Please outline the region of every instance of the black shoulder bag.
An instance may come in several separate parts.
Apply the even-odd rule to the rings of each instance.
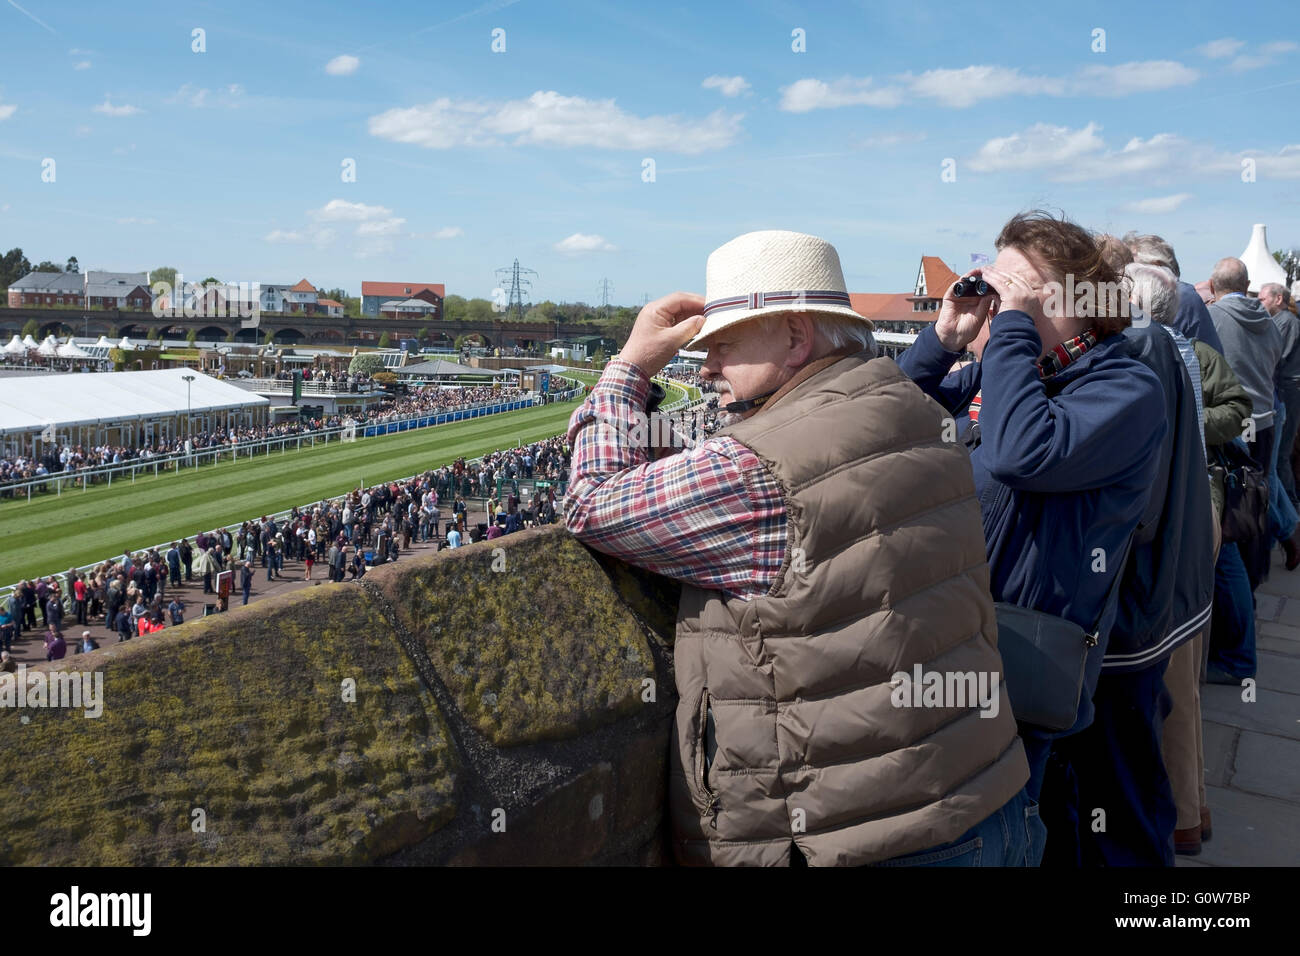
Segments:
[[[1123,559],[1109,587],[1091,631],[1086,631],[1074,622],[1058,616],[1003,602],[995,602],[998,631],[998,649],[1002,657],[1003,677],[1014,715],[1018,721],[1058,732],[1069,729],[1076,722],[1088,652],[1099,643],[1099,625],[1123,577],[1129,549],[1126,544]]]

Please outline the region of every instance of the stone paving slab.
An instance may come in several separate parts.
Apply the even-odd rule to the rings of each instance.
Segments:
[[[1300,695],[1280,692],[1256,687],[1256,701],[1246,703],[1242,699],[1243,688],[1223,685],[1202,685],[1202,720],[1211,720],[1237,727],[1300,740]]]
[[[1231,784],[1234,789],[1265,796],[1274,797],[1300,805],[1300,741],[1244,730],[1237,741]]]
[[[1294,694],[1300,692],[1300,657],[1281,654],[1257,646],[1257,684],[1261,690],[1281,691]]]
[[[1274,622],[1278,621],[1287,599],[1281,595],[1261,594],[1256,595],[1256,616],[1257,624],[1263,621]]]
[[[1205,762],[1206,786],[1226,786],[1231,775],[1232,768],[1231,763],[1233,749],[1239,730],[1234,727],[1203,718],[1203,746]]]
[[[1203,845],[1202,853],[1197,858],[1180,858],[1217,866],[1300,866],[1300,805],[1282,800],[1243,793],[1231,788],[1207,787],[1207,796],[1213,815],[1213,839]]]

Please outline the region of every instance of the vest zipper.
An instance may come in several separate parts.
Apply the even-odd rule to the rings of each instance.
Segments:
[[[709,697],[707,687],[702,690],[697,716],[699,729],[697,733],[695,765],[695,773],[697,786],[706,803],[706,811],[711,819],[711,827],[717,829],[718,797],[707,785],[706,753],[707,747],[707,725],[709,713]]]

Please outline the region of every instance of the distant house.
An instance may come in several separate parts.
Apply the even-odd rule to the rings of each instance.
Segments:
[[[940,258],[931,256],[922,256],[911,300],[914,312],[937,312],[944,296],[952,285],[960,279],[959,275],[951,270]],[[933,321],[934,315],[923,320]]]
[[[260,310],[264,312],[279,313],[286,311],[285,303],[289,296],[291,287],[285,284],[260,284]]]
[[[383,317],[404,319],[431,316],[437,319],[439,312],[439,303],[432,303],[420,298],[413,298],[405,300],[391,300],[380,303],[378,314]]]
[[[317,310],[318,292],[305,278],[289,289],[285,297],[282,311],[291,313],[314,314]]]
[[[85,277],[80,273],[58,272],[31,272],[8,287],[7,299],[9,307],[32,306],[84,305]]]
[[[936,320],[944,296],[948,290],[960,277],[938,257],[922,256],[912,293],[850,293],[852,309],[871,320],[879,332],[915,333]]]
[[[344,308],[343,304],[335,300],[329,299],[318,299],[316,304],[318,312],[322,312],[331,317],[343,317],[344,312]]]
[[[404,315],[424,314],[436,319],[442,317],[442,306],[445,295],[445,284],[363,281],[362,286],[361,309],[363,315],[377,317],[381,315],[383,306],[391,302],[404,302],[412,299],[421,300],[435,307],[425,313],[405,312]]]
[[[85,273],[85,306],[90,308],[119,309],[137,311],[148,309],[152,306],[152,293],[149,286],[147,273],[90,272]]]

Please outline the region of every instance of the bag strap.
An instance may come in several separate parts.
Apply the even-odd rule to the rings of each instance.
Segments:
[[[1116,572],[1108,588],[1093,626],[1090,631],[1085,634],[1087,647],[1095,647],[1099,642],[1100,635],[1099,630],[1101,621],[1123,578],[1131,548],[1132,542],[1136,534],[1136,527],[1126,542],[1122,552],[1123,556],[1119,564]]]

